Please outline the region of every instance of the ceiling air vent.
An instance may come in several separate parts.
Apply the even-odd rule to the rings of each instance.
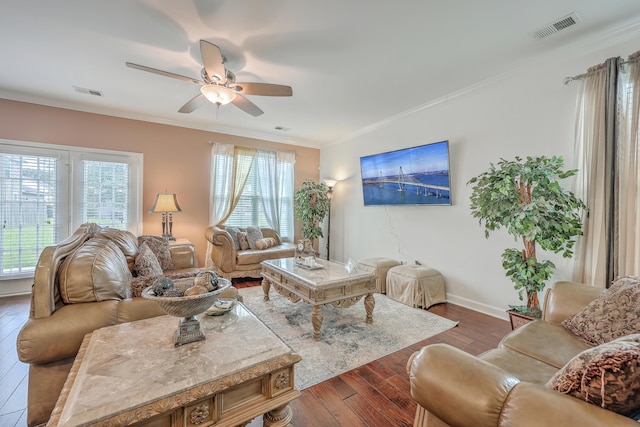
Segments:
[[[554,22],[539,29],[529,34],[533,38],[540,39],[545,38],[557,32],[573,26],[582,21],[582,19],[574,12],[564,17],[559,19]]]
[[[103,95],[102,91],[79,87],[73,86],[73,87],[76,92],[95,96],[99,96],[102,97]]]

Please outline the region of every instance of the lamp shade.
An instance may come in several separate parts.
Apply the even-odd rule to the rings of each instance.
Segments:
[[[323,181],[326,186],[327,184],[327,187],[332,188],[336,185],[337,181],[338,180],[330,179],[324,179]]]
[[[172,193],[165,193],[163,194],[157,193],[153,204],[148,213],[176,212],[181,212],[182,210],[178,202],[176,194]]]
[[[226,87],[218,85],[212,84],[204,85],[200,88],[202,94],[211,102],[216,104],[223,105],[227,104],[233,101],[236,96],[236,92]]]

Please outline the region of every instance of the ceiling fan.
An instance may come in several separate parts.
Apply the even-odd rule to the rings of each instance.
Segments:
[[[179,113],[189,113],[202,106],[209,101],[219,106],[231,103],[247,113],[256,116],[263,114],[262,110],[252,102],[243,96],[246,95],[275,96],[292,96],[292,88],[288,86],[275,84],[251,82],[236,82],[235,74],[226,68],[224,64],[225,60],[219,47],[204,40],[200,40],[200,49],[204,67],[201,72],[201,80],[129,62],[125,62],[128,67],[201,85],[199,94],[189,101],[179,109]]]

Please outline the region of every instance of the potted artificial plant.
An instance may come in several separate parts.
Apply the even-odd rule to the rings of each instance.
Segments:
[[[538,292],[543,290],[546,282],[553,273],[555,266],[550,260],[541,261],[537,258],[536,247],[556,253],[562,253],[563,257],[568,258],[572,256],[576,236],[583,234],[580,211],[585,208],[584,203],[571,192],[563,189],[558,181],[573,176],[578,170],[563,171],[563,158],[554,156],[549,158],[543,156],[535,158],[529,157],[525,160],[517,156],[514,161],[500,160],[497,165],[491,164],[489,170],[470,180],[467,184],[473,184],[473,191],[471,197],[471,208],[473,215],[485,229],[485,238],[492,231],[503,228],[517,240],[522,239],[523,249],[506,249],[502,255],[502,264],[507,276],[512,280],[521,300],[525,291],[528,305],[510,307],[533,317],[540,317],[540,309]]]
[[[303,186],[294,193],[294,210],[298,219],[302,221],[302,233],[304,238],[310,240],[312,245],[318,237],[323,237],[321,224],[329,209],[328,188],[324,183],[316,183],[308,179],[303,182]]]

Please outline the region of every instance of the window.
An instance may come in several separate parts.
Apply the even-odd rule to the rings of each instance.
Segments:
[[[41,251],[65,238],[82,223],[95,222],[103,226],[129,230],[137,234],[140,220],[140,183],[142,156],[138,154],[86,149],[81,152],[79,148],[0,140],[0,279],[11,279],[32,276]]]
[[[120,162],[111,162],[91,160],[83,160],[83,177],[82,222],[93,222],[113,228],[126,229],[128,224],[128,164]]]
[[[252,225],[273,228],[280,236],[283,241],[292,241],[294,237],[293,202],[293,189],[295,154],[291,153],[258,150],[217,143],[212,148],[212,166],[211,223],[216,224],[223,220],[225,225],[246,227]],[[230,214],[229,212],[236,197],[238,201]]]
[[[261,227],[271,227],[265,213],[264,200],[268,203],[274,203],[278,198],[265,189],[270,187],[266,175],[261,176],[258,172],[257,159],[250,171],[240,199],[234,210],[225,222],[226,225],[244,227],[255,225]],[[287,181],[285,190],[279,204],[280,214],[280,226],[279,235],[285,240],[292,241],[294,233],[294,225],[292,220],[293,204],[293,198],[292,181]],[[293,176],[293,165],[290,165],[291,171],[287,175]]]

